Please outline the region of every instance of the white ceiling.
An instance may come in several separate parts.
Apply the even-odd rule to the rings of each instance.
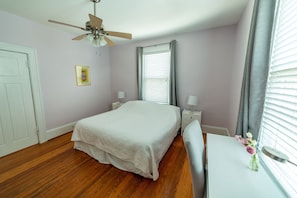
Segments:
[[[96,5],[97,11],[97,16],[103,19],[104,30],[132,33],[133,37],[132,41],[143,40],[168,35],[177,34],[233,24],[236,24],[245,8],[248,0],[149,0],[102,0]],[[85,22],[88,21],[88,13],[94,14],[93,3],[89,0],[0,0],[0,9],[32,20],[52,27],[58,29],[74,34],[74,37],[85,33],[84,31],[75,28],[49,23],[47,19],[50,19],[78,26],[85,27]],[[109,37],[116,43],[126,43],[130,41],[124,39],[118,39],[114,37]]]

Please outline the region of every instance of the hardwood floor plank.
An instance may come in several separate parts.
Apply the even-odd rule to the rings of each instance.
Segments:
[[[25,198],[28,195],[35,197],[50,197],[49,193],[54,192],[52,195],[56,195],[56,193],[65,188],[63,185],[67,185],[69,181],[71,178],[67,176],[76,172],[77,172],[78,167],[84,166],[84,168],[87,168],[88,162],[91,160],[84,156],[79,156],[82,158],[77,158],[77,161],[73,160],[72,162],[72,157],[64,156],[60,156],[65,158],[65,160],[51,163],[48,166],[42,167],[37,172],[41,174],[34,177],[35,183],[35,184],[38,184],[32,188],[32,186],[28,185],[28,189],[26,191]],[[48,196],[43,196],[43,193],[47,193]],[[68,154],[70,153],[66,153],[64,154]],[[33,183],[30,185],[34,185]],[[64,181],[64,183],[61,182]],[[64,180],[66,179],[67,181]],[[75,190],[77,189],[72,189]]]
[[[91,186],[93,186],[97,179],[98,179],[104,174],[110,170],[112,168],[109,166],[101,166],[101,170],[100,171],[96,170],[98,169],[98,165],[94,161],[93,159],[89,159],[84,163],[81,164],[73,170],[72,171],[68,171],[67,174],[58,180],[54,182],[47,186],[47,189],[45,189],[37,194],[36,193],[36,197],[49,197],[73,197],[82,193],[83,192]]]
[[[60,147],[59,149],[45,154],[32,160],[25,163],[12,169],[8,170],[5,172],[1,173],[0,178],[0,183],[13,177],[14,177],[19,174],[26,171],[31,168],[36,166],[41,163],[42,163],[47,160],[53,158],[61,153],[66,151],[67,150],[72,147],[70,143]]]
[[[155,182],[154,181],[142,178],[141,177],[141,181],[135,190],[132,194],[131,197],[133,198],[142,197],[144,198],[149,196],[150,194],[150,197],[153,197],[152,192],[152,190],[156,184],[155,184],[158,180]]]
[[[121,182],[127,175],[127,174],[131,174],[112,167],[112,168],[107,171],[102,177],[93,183],[92,187],[89,188],[84,191],[82,195],[84,196],[82,197],[106,197],[110,196],[117,187]]]
[[[153,193],[162,191],[162,196],[165,197],[169,197],[175,194],[178,182],[179,182],[183,163],[178,163],[184,161],[184,153],[182,153],[183,149],[182,145],[179,145],[175,143],[177,142],[173,142],[167,153],[169,154],[164,157],[164,159],[161,163],[159,170],[160,170],[160,176],[162,176],[159,182],[160,182],[156,187]]]
[[[192,186],[191,182],[189,183],[188,181],[191,181],[191,175],[189,167],[190,167],[189,164],[188,159],[186,158],[182,168],[181,173],[179,180],[177,184],[177,188],[175,193],[175,197],[192,197]]]
[[[132,197],[133,192],[135,192],[143,178],[134,174],[127,174],[126,176],[121,182],[113,191],[108,197],[109,198],[117,197],[120,198]]]
[[[25,171],[21,174],[14,177],[2,183],[0,186],[7,190],[5,191],[0,191],[0,198],[2,193],[10,192],[16,194],[21,196],[19,197],[27,197],[24,195],[30,195],[39,190],[39,191],[43,189],[47,190],[50,185],[54,182],[58,181],[59,179],[64,177],[67,172],[75,171],[73,170],[81,164],[85,162],[90,159],[86,156],[80,155],[75,155],[75,160],[72,155],[71,157],[72,147],[70,143],[69,149],[55,158],[50,159],[31,168]]]
[[[159,170],[160,176],[158,180],[147,179],[135,174],[120,170],[110,165],[102,164],[98,162],[84,153],[73,149],[73,144],[70,140],[72,132],[40,145],[36,145],[4,157],[0,158],[0,197],[61,197],[107,197],[112,198],[117,197],[121,197],[125,198],[130,197],[140,198],[163,197],[192,197],[191,179],[188,161],[181,136],[177,136],[164,157],[160,164]]]
[[[43,144],[38,144],[19,151],[6,156],[0,158],[1,163],[0,164],[0,173],[5,172],[9,169],[16,167],[36,158],[53,150],[61,146],[70,142],[70,135],[66,135],[55,138]]]

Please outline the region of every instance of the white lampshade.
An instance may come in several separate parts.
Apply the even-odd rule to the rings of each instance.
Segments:
[[[191,106],[196,106],[198,102],[197,96],[189,96],[188,99],[187,104]]]
[[[122,99],[125,98],[125,92],[123,91],[118,91],[118,99]]]

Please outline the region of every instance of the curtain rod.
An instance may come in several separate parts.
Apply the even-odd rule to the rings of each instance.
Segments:
[[[169,43],[173,41],[172,39],[172,41],[164,43],[157,44],[153,45],[143,46],[139,46],[144,48],[145,47],[156,47],[157,46],[167,44],[171,44]]]

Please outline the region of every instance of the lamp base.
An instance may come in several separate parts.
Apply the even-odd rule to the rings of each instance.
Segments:
[[[195,110],[194,107],[196,106],[192,105],[189,105],[190,107],[190,109],[189,109],[192,114]]]

